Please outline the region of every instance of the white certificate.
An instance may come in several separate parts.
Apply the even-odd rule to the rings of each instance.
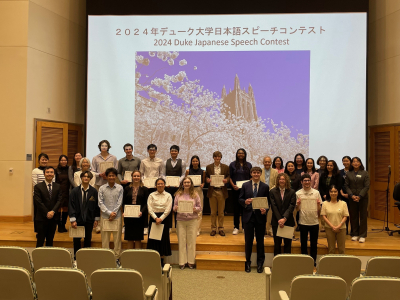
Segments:
[[[257,198],[252,198],[252,208],[255,209],[267,209],[269,207],[268,202],[268,201],[267,197],[255,197]]]
[[[107,161],[105,162],[101,162],[100,165],[100,173],[105,173],[105,171],[109,168],[110,168],[114,167],[114,163],[111,161],[107,162]]]
[[[191,201],[178,201],[178,213],[193,213],[193,202]]]
[[[118,231],[118,221],[116,220],[110,221],[106,219],[103,223],[103,228],[102,226],[101,230],[106,231],[111,231],[113,232]]]
[[[201,177],[203,176],[199,175],[188,175],[188,177],[192,179],[194,186],[200,186],[201,184]]]
[[[238,188],[242,188],[242,185],[247,182],[251,180],[245,180],[243,181],[238,181],[237,180],[236,185]]]
[[[317,202],[315,199],[308,199],[304,200],[301,200],[300,209],[300,210],[307,211],[318,211]]]
[[[140,209],[140,205],[125,205],[124,210],[124,217],[129,218],[139,218]]]
[[[220,187],[224,186],[223,179],[224,181],[224,175],[210,175],[211,182],[210,185],[214,187]]]
[[[83,226],[77,226],[77,228],[76,229],[71,227],[70,225],[69,232],[69,237],[72,238],[85,238],[85,227]]]
[[[161,240],[164,227],[164,224],[156,225],[156,223],[154,222],[151,227],[149,238],[152,239],[157,240]]]
[[[132,173],[134,172],[130,171],[125,171],[124,176],[124,180],[129,181],[127,182],[132,182]]]
[[[293,239],[294,227],[289,226],[285,226],[282,228],[278,226],[277,235],[277,236],[289,239]]]
[[[178,176],[166,176],[166,186],[177,187],[179,187],[180,183],[180,177]]]
[[[158,179],[155,177],[149,177],[145,178],[143,182],[144,186],[146,186],[148,188],[155,188],[155,181]]]

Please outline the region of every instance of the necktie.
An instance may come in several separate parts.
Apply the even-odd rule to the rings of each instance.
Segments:
[[[253,194],[253,198],[256,198],[257,196],[258,191],[257,188],[257,183],[255,183],[254,186]]]
[[[50,184],[48,184],[48,188],[49,194],[50,200],[52,196],[52,185]]]
[[[83,204],[85,207],[87,200],[87,189],[86,191],[83,189],[82,188],[83,194]]]

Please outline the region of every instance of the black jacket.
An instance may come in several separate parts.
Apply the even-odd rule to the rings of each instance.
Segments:
[[[319,183],[319,187],[318,189],[320,193],[321,197],[322,200],[330,200],[329,187],[334,184],[337,188],[338,192],[338,199],[342,199],[342,197],[340,193],[341,188],[342,190],[343,182],[343,178],[341,174],[339,173],[332,175],[329,185],[329,186],[326,185],[327,175],[324,171],[320,176]],[[324,197],[326,194],[326,199]]]
[[[275,187],[270,190],[270,196],[272,213],[271,226],[279,226],[278,221],[283,218],[287,218],[286,219],[285,225],[290,226],[295,226],[295,220],[294,222],[293,212],[296,206],[296,195],[295,190],[291,189],[285,189],[283,200],[282,200],[280,191],[279,187]]]
[[[148,201],[149,192],[148,188],[144,186],[139,187],[139,188],[136,200],[136,205],[141,205],[140,210],[142,214],[147,211],[147,199]],[[126,205],[132,205],[132,187],[127,186],[124,190],[123,201],[123,211],[125,206]]]
[[[368,172],[364,170],[360,170],[356,176],[354,171],[349,171],[347,174],[345,181],[346,188],[350,200],[353,195],[358,196],[362,199],[368,199],[368,192],[370,185],[370,180]]]
[[[38,221],[44,221],[48,220],[47,217],[47,213],[50,211],[54,211],[55,213],[52,219],[58,220],[59,218],[58,210],[61,204],[62,196],[60,185],[54,182],[52,184],[52,195],[51,200],[48,190],[46,180],[40,183],[35,185],[34,190],[34,201],[36,205],[36,209],[35,220]]]
[[[100,209],[98,203],[98,191],[93,187],[89,185],[89,188],[87,194],[87,199],[86,204],[83,203],[82,198],[82,186],[80,185],[72,189],[70,193],[69,202],[69,208],[68,212],[70,218],[76,218],[76,223],[94,223],[95,219],[100,217]]]
[[[240,192],[239,199],[239,203],[244,207],[243,212],[243,219],[242,221],[244,225],[249,222],[251,218],[253,211],[252,204],[248,205],[245,204],[246,199],[253,198],[253,193],[252,180],[243,184]],[[257,197],[267,197],[270,203],[269,189],[268,185],[260,181],[257,191]],[[254,210],[257,223],[266,223],[266,217],[267,213],[262,215],[259,209]]]

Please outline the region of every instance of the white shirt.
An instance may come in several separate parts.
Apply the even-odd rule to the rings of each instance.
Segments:
[[[140,171],[142,175],[142,180],[143,180],[148,177],[164,178],[163,177],[163,163],[162,159],[156,157],[152,159],[148,157],[141,161],[140,167]]]
[[[316,189],[311,188],[307,192],[304,188],[296,192],[296,198],[301,200],[299,215],[299,224],[304,225],[311,226],[319,224],[318,215],[318,206],[317,202],[319,199],[322,204],[322,200],[319,191],[315,190]],[[312,210],[306,208],[310,205],[303,205],[304,201],[311,202]]]
[[[220,163],[217,167],[214,163],[214,174],[216,175],[220,175],[221,173],[221,165]]]
[[[49,192],[50,192],[49,184],[50,186],[51,184],[51,190],[53,190],[53,182],[49,182],[46,180],[45,179],[46,186]]]
[[[154,191],[156,192],[151,193],[148,198],[148,210],[153,219],[156,219],[157,217],[155,213],[159,213],[163,212],[163,214],[160,218],[163,220],[168,216],[171,210],[172,204],[172,196],[168,192],[164,191],[161,193],[157,192],[159,191]]]

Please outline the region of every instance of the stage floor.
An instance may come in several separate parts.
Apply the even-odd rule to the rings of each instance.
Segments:
[[[390,255],[400,256],[400,236],[397,232],[393,236],[389,236],[386,232],[372,229],[380,229],[384,228],[383,221],[368,219],[368,236],[365,243],[352,242],[350,236],[347,236],[346,247],[346,254],[361,256]],[[242,232],[237,235],[232,235],[233,225],[233,216],[225,216],[225,238],[218,235],[212,237],[209,235],[210,231],[210,216],[204,216],[203,218],[201,235],[197,237],[196,251],[221,252],[244,252],[244,236]],[[0,245],[5,245],[27,247],[35,247],[36,243],[35,233],[33,231],[33,223],[2,222],[0,228]],[[54,246],[72,248],[72,241],[69,237],[68,233],[57,233],[54,240]],[[318,255],[327,254],[327,245],[326,234],[320,232],[318,243]],[[273,253],[273,239],[269,236],[265,236],[265,249],[266,253]],[[171,234],[171,244],[172,250],[178,250],[178,239],[174,228]],[[92,244],[93,247],[101,247],[101,235],[93,233]],[[299,240],[294,240],[292,246],[292,253],[300,253],[300,244]],[[121,248],[126,249],[128,244],[124,240]],[[393,224],[389,224],[389,228],[395,231],[396,227]],[[143,242],[143,247],[146,248],[147,236]],[[300,234],[296,231],[295,235],[298,239]],[[252,252],[256,252],[255,245]]]

